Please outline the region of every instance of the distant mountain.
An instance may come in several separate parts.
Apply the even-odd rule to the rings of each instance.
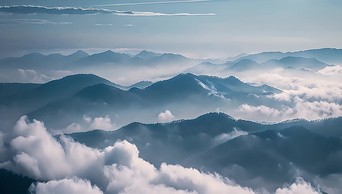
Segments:
[[[132,57],[126,54],[118,53],[109,50],[104,52],[91,55],[85,58],[82,58],[79,62],[80,65],[90,65],[106,63],[122,63],[124,64],[129,62],[129,61]]]
[[[45,70],[52,70],[59,69],[66,65],[77,61],[81,59],[89,56],[88,54],[83,51],[79,50],[74,53],[66,56],[56,53],[57,54],[44,55],[40,53],[32,53],[25,55],[21,57],[13,57],[2,59],[0,61],[0,69],[28,69],[40,71]]]
[[[244,103],[255,104],[271,104],[275,101],[265,97],[268,95],[281,92],[281,91],[266,85],[262,86],[252,86],[243,82],[232,76],[225,78],[221,78],[209,76],[197,76],[193,74],[181,74],[167,80],[160,81],[142,89],[134,87],[127,91],[120,89],[111,83],[94,84],[81,88],[74,89],[74,94],[59,100],[55,100],[41,108],[33,111],[29,114],[30,118],[34,118],[42,120],[48,125],[55,122],[50,119],[52,114],[54,116],[64,118],[60,120],[71,122],[71,118],[82,120],[83,114],[100,115],[106,114],[117,115],[121,115],[120,125],[144,118],[143,120],[152,121],[156,119],[161,110],[171,109],[181,116],[196,116],[203,113],[214,110],[218,107],[235,108]],[[186,109],[197,110],[192,112],[186,111]],[[53,126],[52,128],[63,127],[61,126]],[[130,114],[128,110],[133,111]]]
[[[128,87],[130,88],[134,88],[135,87],[141,89],[143,89],[153,84],[153,82],[149,81],[142,81],[138,82]]]
[[[161,56],[163,54],[157,53],[152,52],[144,50],[142,51],[136,55],[134,56],[136,57],[143,58],[141,59],[146,59],[150,58],[157,57]]]
[[[75,60],[87,57],[89,56],[89,54],[81,50],[77,50],[77,51],[67,56],[67,57]]]
[[[318,60],[314,58],[294,57],[285,57],[279,60],[274,59],[267,61],[262,64],[264,66],[270,67],[271,66],[285,68],[293,68],[297,69],[306,68],[311,69],[317,71],[326,67],[329,66],[329,65]]]
[[[242,59],[248,59],[253,60],[259,63],[260,63],[273,59],[277,59],[279,60],[285,57],[297,57],[314,58],[320,61],[322,61],[326,63],[333,64],[337,63],[338,64],[342,63],[342,49],[328,48],[324,48],[320,49],[314,49],[302,51],[292,52],[288,52],[284,53],[280,52],[265,52],[256,54],[252,54],[247,56],[243,56],[235,61],[239,61]]]
[[[221,64],[217,64],[209,62],[203,62],[199,64],[189,68],[184,71],[183,73],[191,73],[200,75],[207,74],[217,74],[217,72],[222,72],[222,71],[230,66],[231,62],[229,62]]]
[[[226,69],[227,70],[240,71],[244,71],[252,69],[260,68],[260,64],[259,64],[256,62],[252,60],[248,59],[243,59],[235,63]]]
[[[70,97],[80,90],[88,86],[89,86],[101,83],[109,85],[119,86],[107,80],[91,74],[76,74],[78,75],[67,76],[61,79],[48,82],[44,84],[39,85],[30,87],[30,90],[28,87],[20,92],[13,93],[13,95],[6,96],[0,103],[0,105],[7,107],[18,108],[17,112],[18,116],[32,111],[40,108],[52,102],[64,99],[65,98]],[[20,87],[26,87],[26,84],[14,84],[10,86],[16,87],[12,90],[16,90]],[[6,90],[10,90],[7,86]]]

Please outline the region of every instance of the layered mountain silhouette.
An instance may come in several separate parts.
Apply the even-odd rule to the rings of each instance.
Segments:
[[[199,168],[213,172],[217,172],[226,176],[232,177],[241,185],[251,185],[256,187],[262,183],[268,190],[276,189],[284,183],[291,181],[295,174],[299,173],[308,180],[313,180],[315,176],[324,176],[342,172],[340,152],[342,151],[342,142],[339,135],[319,135],[325,133],[325,124],[330,123],[330,128],[339,129],[341,118],[335,118],[314,122],[318,125],[313,126],[311,122],[303,120],[300,124],[296,121],[267,125],[241,120],[237,120],[223,113],[210,113],[191,120],[181,120],[163,124],[151,124],[133,123],[114,131],[108,131],[96,130],[87,132],[70,134],[74,139],[91,147],[103,148],[112,144],[119,139],[127,139],[138,146],[141,157],[159,166],[164,160],[170,163]]]
[[[0,98],[0,107],[1,119],[5,120],[11,124],[14,124],[19,117],[23,115],[44,107],[45,106],[51,103],[79,96],[92,99],[93,91],[92,91],[89,96],[82,95],[82,89],[99,84],[103,84],[105,86],[95,91],[99,94],[107,93],[108,98],[115,99],[106,88],[107,86],[114,90],[127,90],[134,86],[122,86],[111,82],[107,80],[92,74],[76,74],[78,75],[67,76],[61,79],[51,81],[44,84],[11,83],[4,83],[0,84],[0,89],[1,93]],[[139,87],[137,84],[133,87]],[[49,115],[46,111],[44,114]],[[142,86],[146,86],[143,83]],[[116,102],[120,104],[120,101]],[[148,82],[147,85],[151,83]],[[76,95],[79,91],[80,93]]]
[[[314,58],[323,62],[333,64],[337,63],[341,63],[342,59],[342,49],[328,48],[324,48],[320,49],[314,49],[301,51],[293,52],[288,52],[284,53],[280,52],[266,52],[255,54],[244,56],[236,60],[247,59],[253,60],[259,63],[261,63],[272,59],[276,59],[280,60],[281,58],[288,57],[297,57]]]
[[[66,83],[65,89],[60,89],[67,78],[73,78],[73,76],[47,83],[32,91],[32,97],[25,99],[22,104],[28,103],[28,99],[31,99],[31,108],[36,103],[37,110],[32,110],[28,117],[43,120],[48,126],[50,122],[56,124],[65,122],[71,124],[73,119],[77,118],[82,121],[83,115],[115,115],[117,114],[127,118],[123,124],[135,121],[127,119],[133,116],[138,120],[144,114],[143,118],[153,122],[161,111],[170,108],[181,116],[192,117],[215,109],[219,106],[233,108],[250,101],[254,104],[266,103],[271,104],[276,102],[267,98],[268,95],[282,92],[275,88],[266,85],[260,86],[254,86],[244,83],[232,76],[226,78],[222,78],[207,76],[197,76],[193,74],[180,74],[170,79],[157,82],[147,87],[141,88],[134,87],[128,90],[101,78],[94,76],[100,80],[90,82],[78,81],[75,83],[83,83],[83,86],[75,85],[74,88],[72,83]],[[63,122],[58,122],[53,118],[62,118]],[[58,95],[54,93],[60,90],[64,91]],[[14,95],[10,102],[19,97]],[[185,111],[189,109],[194,110],[199,110],[194,112]],[[44,96],[44,100],[39,100],[40,95]],[[87,75],[91,78],[95,75]],[[44,88],[50,88],[46,92]],[[31,95],[29,91],[26,96]],[[53,124],[53,128],[58,127]],[[74,79],[80,76],[78,74]],[[83,79],[86,76],[82,75]]]

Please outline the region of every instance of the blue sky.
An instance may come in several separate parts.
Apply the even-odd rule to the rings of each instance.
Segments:
[[[108,0],[99,2],[94,0],[76,1],[63,1],[3,0],[0,4],[0,32],[0,57],[21,55],[30,52],[36,51],[45,53],[56,52],[69,53],[78,49],[82,49],[90,52],[98,52],[110,49],[115,51],[135,53],[145,49],[157,52],[167,52],[178,53],[191,57],[201,58],[212,57],[224,57],[233,56],[243,52],[252,53],[267,51],[290,51],[328,47],[342,48],[342,2],[338,0],[206,0],[154,1],[150,0],[138,1]],[[59,7],[70,7],[74,8],[70,13]],[[32,5],[29,10],[25,7],[15,7],[19,5]]]

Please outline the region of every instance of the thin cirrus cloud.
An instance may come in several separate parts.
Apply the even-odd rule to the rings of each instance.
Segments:
[[[125,3],[113,4],[97,5],[95,5],[99,7],[106,6],[119,6],[136,5],[143,5],[160,4],[167,4],[184,3],[188,3],[201,2],[205,2],[210,0],[182,0],[180,1],[166,1],[150,2],[141,2]]]
[[[10,13],[25,14],[35,14],[39,13],[43,14],[70,15],[80,15],[103,14],[112,14],[122,16],[212,16],[217,14],[211,13],[171,13],[149,12],[126,11],[124,11],[113,10],[93,8],[68,7],[47,7],[43,6],[23,5],[14,5],[12,6],[0,6],[0,12]]]
[[[63,25],[74,24],[71,22],[54,22],[49,20],[41,19],[3,19],[1,20],[0,21],[0,25],[5,26],[9,25],[24,24],[44,24]]]

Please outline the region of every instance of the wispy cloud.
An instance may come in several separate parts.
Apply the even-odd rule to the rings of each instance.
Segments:
[[[72,22],[54,22],[49,20],[41,19],[0,19],[0,25],[9,25],[26,24],[56,24],[54,25],[61,24],[65,25],[69,24],[72,24]]]
[[[123,16],[208,16],[217,15],[213,13],[170,13],[148,12],[126,11],[111,10],[105,9],[91,8],[69,7],[47,7],[43,6],[23,5],[15,5],[13,6],[0,6],[0,12],[12,13],[23,14],[38,14],[36,13],[49,14],[66,15],[70,14],[74,15],[78,14],[79,15],[104,14],[111,14]]]
[[[139,2],[129,3],[113,4],[98,5],[94,5],[99,7],[106,6],[120,6],[137,5],[142,5],[159,4],[169,4],[182,3],[186,3],[201,2],[205,2],[210,0],[183,0],[179,1],[166,1],[150,2]]]

